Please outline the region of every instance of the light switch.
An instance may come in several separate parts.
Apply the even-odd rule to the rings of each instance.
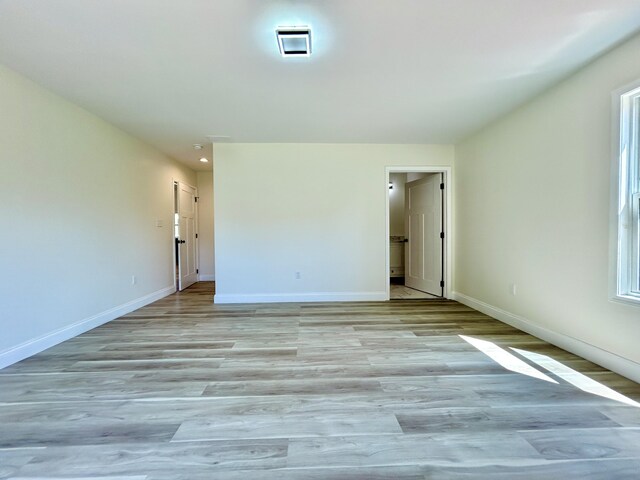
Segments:
[[[156,227],[163,227],[163,221],[161,220],[157,220],[156,223]]]

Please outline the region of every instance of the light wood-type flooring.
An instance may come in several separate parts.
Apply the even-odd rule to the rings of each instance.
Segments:
[[[441,298],[434,295],[424,292],[402,285],[390,284],[390,297],[392,300],[403,299],[436,299]]]
[[[639,385],[453,301],[404,301],[371,303],[212,305],[213,284],[202,282],[183,292],[166,298],[0,371],[0,478],[136,480],[263,479],[380,479],[603,480],[640,478],[640,407]]]

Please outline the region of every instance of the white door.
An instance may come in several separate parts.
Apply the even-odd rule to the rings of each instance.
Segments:
[[[196,237],[196,189],[178,181],[178,193],[177,197],[179,234],[178,243],[178,290],[182,290],[188,287],[197,281]]]
[[[428,175],[421,179],[405,184],[405,230],[408,241],[405,245],[405,285],[437,296],[443,296],[443,233],[443,192],[441,188],[442,174],[438,173]]]

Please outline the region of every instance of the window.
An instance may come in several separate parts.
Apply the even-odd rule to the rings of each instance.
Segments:
[[[617,233],[617,282],[615,296],[619,299],[631,301],[640,303],[640,159],[640,85],[618,95],[619,120],[619,144],[616,150],[617,172],[617,203],[616,207]]]

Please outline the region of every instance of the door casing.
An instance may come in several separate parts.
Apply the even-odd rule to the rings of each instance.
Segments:
[[[196,273],[196,281],[199,281],[199,260],[198,235],[198,202],[197,204],[198,192],[197,187],[195,187],[186,182],[177,179],[173,179],[171,184],[172,200],[172,218],[171,227],[172,256],[173,260],[172,267],[172,273],[175,291],[179,291],[179,282],[175,270],[179,260],[179,256],[177,256],[176,251],[175,238],[173,226],[174,222],[174,213],[177,206],[175,195],[175,187],[179,190],[180,184],[190,187],[194,190],[196,201],[194,207],[194,258]],[[180,268],[178,268],[178,272],[180,272]]]
[[[385,166],[384,185],[381,187],[385,189],[386,194],[385,233],[385,246],[386,258],[384,275],[384,279],[386,287],[386,299],[390,300],[390,284],[389,280],[390,260],[390,249],[389,238],[390,234],[389,225],[390,218],[389,203],[389,173],[442,173],[445,187],[443,203],[443,223],[445,228],[444,251],[444,266],[443,271],[444,281],[443,298],[451,298],[452,292],[453,268],[452,261],[453,257],[452,252],[453,239],[454,235],[451,211],[452,199],[452,168],[448,166]]]

